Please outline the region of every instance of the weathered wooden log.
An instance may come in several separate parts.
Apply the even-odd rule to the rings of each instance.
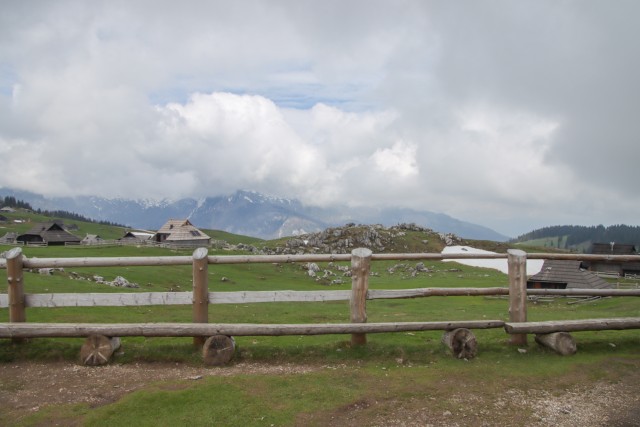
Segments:
[[[194,323],[208,323],[208,263],[207,256],[208,252],[207,248],[197,248],[193,253],[192,278],[193,276],[193,292],[192,319]],[[194,336],[193,343],[197,348],[201,348],[204,344],[204,337],[200,336]]]
[[[542,334],[535,334],[535,341],[542,346],[553,350],[557,353],[564,356],[568,355],[572,355],[576,353],[577,349],[576,343],[573,337],[569,333],[563,332],[554,332],[556,333]]]
[[[526,322],[527,318],[527,285],[526,262],[527,255],[524,251],[516,249],[510,249],[507,251],[508,257],[509,292],[509,318],[510,322]],[[527,346],[527,338],[526,334],[512,334],[509,339],[510,344],[514,345],[523,346]]]
[[[214,366],[218,366],[223,365],[231,361],[235,354],[235,341],[233,337],[226,335],[215,335],[208,338],[203,345],[203,360],[205,365]]]
[[[447,331],[443,334],[442,343],[449,348],[454,356],[459,359],[470,359],[475,357],[477,353],[477,341],[473,332],[465,328],[458,328],[453,330]]]
[[[505,327],[506,332],[510,334],[519,333],[532,333],[539,334],[557,332],[597,331],[598,330],[611,330],[640,329],[640,317],[630,317],[626,318],[609,318],[591,319],[571,320],[551,321],[529,322],[516,323],[506,322]]]
[[[346,334],[359,333],[378,333],[437,330],[450,330],[458,328],[480,329],[499,328],[505,327],[505,322],[500,320],[463,321],[370,323],[310,324],[204,324],[182,323],[149,323],[127,324],[59,323],[0,323],[0,338],[68,337],[84,337],[94,334],[110,336],[176,337],[225,335],[236,336],[269,336],[302,335]]]
[[[351,323],[367,323],[366,302],[368,287],[368,281],[370,273],[370,267],[372,251],[366,248],[357,248],[352,251],[351,265],[352,273],[352,292],[350,300]],[[366,334],[362,333],[353,333],[351,336],[351,342],[352,346],[364,345],[367,341]]]
[[[110,338],[103,335],[93,334],[86,338],[86,339],[80,350],[80,360],[82,364],[89,366],[97,366],[107,364],[113,354],[120,346],[121,342],[119,337],[114,337]]]

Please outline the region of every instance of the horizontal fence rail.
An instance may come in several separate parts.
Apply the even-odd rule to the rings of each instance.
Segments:
[[[98,334],[108,336],[181,337],[224,335],[248,336],[318,335],[364,333],[386,333],[393,332],[447,330],[462,328],[480,329],[503,328],[506,322],[498,320],[482,321],[417,322],[373,323],[297,324],[227,324],[159,323],[137,324],[83,324],[15,323],[0,323],[0,338],[66,337],[85,337],[92,334]]]
[[[191,305],[193,301],[193,292],[129,292],[125,293],[64,293],[24,294],[25,307],[45,307],[50,308],[65,307],[134,306],[167,305]],[[303,291],[282,290],[284,291],[244,291],[208,292],[208,304],[231,304],[285,302],[311,302],[348,301],[351,296],[351,290]],[[403,299],[442,296],[509,296],[509,289],[505,287],[494,287],[490,288],[425,288],[390,290],[367,290],[366,300],[389,299]],[[640,296],[640,289],[527,289],[527,295],[536,296]],[[9,303],[7,294],[0,294],[0,308],[7,308]]]

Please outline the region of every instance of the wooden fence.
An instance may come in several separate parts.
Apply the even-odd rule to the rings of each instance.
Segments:
[[[202,346],[206,337],[216,335],[288,335],[351,334],[352,345],[366,344],[366,334],[371,333],[406,331],[502,328],[510,335],[510,344],[526,345],[528,333],[546,333],[560,331],[640,328],[640,318],[604,319],[583,319],[578,326],[560,322],[527,322],[527,295],[578,296],[640,296],[640,289],[527,289],[526,259],[551,259],[626,262],[639,262],[640,256],[572,254],[526,253],[520,250],[510,249],[507,254],[438,254],[434,253],[374,254],[368,249],[358,248],[347,254],[271,255],[209,255],[206,248],[197,248],[191,256],[134,257],[40,258],[25,258],[20,247],[7,251],[5,260],[0,260],[0,267],[7,270],[8,292],[0,295],[0,308],[8,308],[9,323],[0,323],[0,338],[61,337],[86,336],[97,334],[108,336],[193,336],[195,345]],[[25,294],[23,269],[90,267],[164,266],[171,265],[192,265],[193,292],[183,292],[75,293]],[[208,265],[216,264],[285,263],[351,261],[352,290],[295,291],[291,290],[262,291],[210,292],[208,282]],[[372,261],[396,260],[506,259],[508,264],[509,286],[485,288],[427,288],[392,290],[373,290],[368,287]],[[440,296],[484,296],[502,295],[509,298],[509,321],[489,320],[424,322],[367,323],[366,300]],[[208,304],[233,303],[336,301],[349,301],[351,324],[208,324]],[[71,307],[166,305],[181,305],[192,304],[192,323],[116,324],[42,324],[26,323],[26,307]]]

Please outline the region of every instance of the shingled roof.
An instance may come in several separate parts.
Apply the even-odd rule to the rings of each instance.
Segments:
[[[183,242],[201,241],[206,244],[210,241],[210,237],[199,230],[186,219],[171,219],[160,228],[155,235],[154,240],[162,242],[174,242],[178,243]]]
[[[41,241],[50,244],[79,243],[81,239],[65,230],[65,229],[59,222],[50,222],[48,223],[40,223],[36,225],[31,229],[25,233],[17,237],[17,241],[23,241],[27,242],[32,241]]]
[[[587,288],[592,289],[611,288],[612,285],[596,275],[582,268],[580,261],[555,260],[545,260],[542,268],[540,272],[532,276],[528,280],[528,284],[540,282],[541,283],[566,283],[566,288]]]

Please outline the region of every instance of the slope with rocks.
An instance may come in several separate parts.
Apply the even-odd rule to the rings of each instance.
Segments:
[[[359,247],[369,248],[376,253],[383,253],[441,252],[445,246],[464,243],[462,239],[452,234],[438,233],[430,229],[413,224],[403,224],[387,227],[378,224],[374,225],[357,225],[352,223],[341,227],[331,227],[319,232],[306,234],[290,238],[274,240],[267,242],[261,248],[244,246],[238,249],[243,249],[266,254],[307,254],[311,253],[346,254]]]

